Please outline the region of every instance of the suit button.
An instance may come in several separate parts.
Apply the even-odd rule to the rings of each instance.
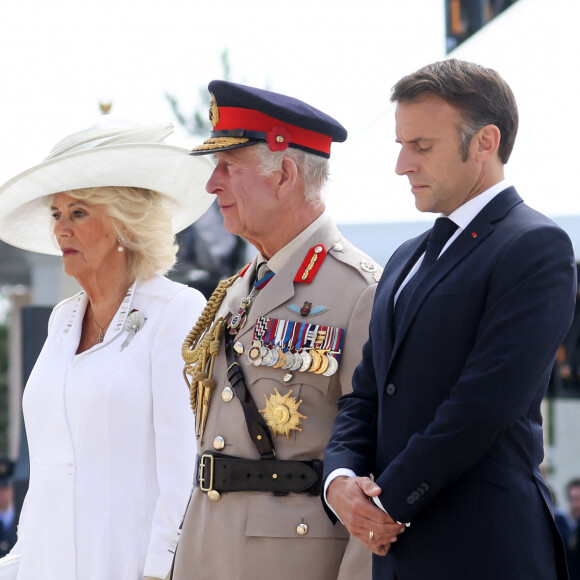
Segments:
[[[221,395],[224,402],[229,402],[233,399],[234,395],[234,393],[231,387],[227,386],[223,389],[223,390]]]
[[[393,395],[396,391],[396,388],[394,384],[390,383],[387,387],[386,389],[386,393],[389,395]]]

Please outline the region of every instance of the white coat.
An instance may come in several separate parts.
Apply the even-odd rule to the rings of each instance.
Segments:
[[[165,578],[169,571],[192,484],[195,449],[195,437],[188,391],[182,375],[181,345],[193,319],[197,318],[204,304],[203,296],[196,291],[158,276],[132,286],[112,321],[103,342],[77,355],[82,323],[88,300],[84,291],[56,306],[50,318],[48,336],[24,391],[23,408],[30,455],[30,484],[20,519],[18,541],[12,552],[22,554],[18,580],[141,580],[144,575]],[[126,317],[137,309],[147,320],[125,348],[120,348],[129,333],[124,328]]]

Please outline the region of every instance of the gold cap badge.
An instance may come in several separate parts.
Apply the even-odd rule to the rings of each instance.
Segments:
[[[211,123],[212,127],[214,127],[218,124],[219,120],[219,110],[217,104],[216,99],[213,93],[210,93],[211,97],[209,113],[209,119]]]

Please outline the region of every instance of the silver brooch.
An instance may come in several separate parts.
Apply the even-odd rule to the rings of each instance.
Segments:
[[[125,340],[121,346],[121,351],[126,347],[127,347],[137,332],[144,326],[146,319],[138,310],[133,310],[128,316],[124,325],[124,330],[128,332],[128,335]]]

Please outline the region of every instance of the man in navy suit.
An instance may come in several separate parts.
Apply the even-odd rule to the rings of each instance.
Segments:
[[[343,396],[325,456],[325,503],[373,553],[373,578],[393,580],[559,580],[567,578],[563,547],[554,520],[550,494],[538,470],[543,457],[541,405],[556,352],[571,323],[576,293],[575,261],[569,237],[549,219],[525,205],[515,189],[504,178],[504,167],[511,153],[518,126],[517,106],[511,89],[495,71],[464,61],[449,60],[429,65],[397,82],[391,99],[396,103],[396,138],[401,147],[395,172],[408,177],[418,210],[442,215],[433,230],[403,244],[388,262],[375,297],[368,340],[353,378],[353,394]]]

